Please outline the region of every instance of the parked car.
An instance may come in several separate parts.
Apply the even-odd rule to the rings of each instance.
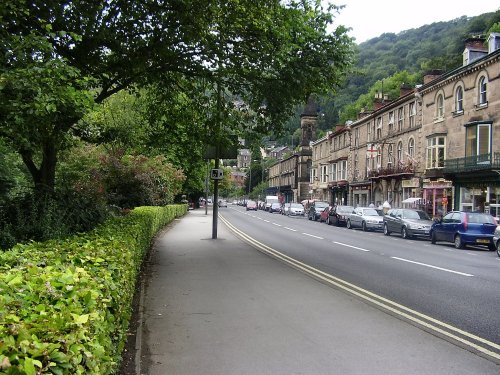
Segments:
[[[390,209],[383,217],[383,228],[384,234],[388,236],[393,232],[398,233],[405,239],[417,236],[428,238],[433,221],[430,218],[427,213],[421,210],[407,209]]]
[[[498,225],[494,233],[493,242],[493,243],[495,246],[497,254],[500,258],[500,225]]]
[[[304,216],[305,214],[304,206],[302,204],[298,203],[285,203],[283,209],[282,214],[289,216]]]
[[[281,213],[281,204],[279,202],[275,202],[273,203],[272,203],[268,210],[271,214],[272,213],[276,212]]]
[[[354,206],[338,205],[333,207],[332,207],[329,212],[328,224],[335,225],[335,226],[346,225],[347,221],[347,215],[352,213],[354,210]]]
[[[484,213],[476,212],[453,211],[447,214],[441,219],[436,220],[432,226],[430,234],[431,241],[434,245],[438,241],[444,241],[454,243],[456,249],[461,249],[469,245],[482,245],[487,246],[490,250],[494,251],[496,247],[493,241],[494,233],[497,227],[496,222],[492,216]]]
[[[225,200],[220,200],[218,201],[218,205],[219,209],[221,207],[226,207],[227,209],[227,201]]]
[[[317,221],[320,217],[321,212],[327,207],[330,205],[326,202],[322,201],[315,201],[311,203],[310,203],[308,211],[308,219],[311,220]]]
[[[324,208],[320,213],[319,221],[322,222],[324,222],[328,224],[328,220],[329,214],[331,207],[332,206],[328,206]]]
[[[375,208],[365,207],[356,207],[353,212],[347,216],[347,220],[346,225],[348,229],[351,229],[357,227],[361,228],[365,231],[370,230],[382,230],[383,226],[383,217],[379,215],[379,214]]]
[[[248,200],[246,203],[246,211],[253,210],[257,211],[257,204],[256,202],[252,200]]]

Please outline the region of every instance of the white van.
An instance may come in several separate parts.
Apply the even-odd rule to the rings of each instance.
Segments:
[[[279,203],[279,201],[278,196],[266,196],[265,203],[265,210],[268,211],[272,204],[273,203]]]

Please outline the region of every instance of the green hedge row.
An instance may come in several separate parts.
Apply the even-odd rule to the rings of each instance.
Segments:
[[[163,207],[139,207],[124,217],[114,218],[92,231],[68,239],[16,246],[11,250],[0,254],[0,374],[97,374],[101,375],[114,373],[118,370],[132,309],[132,300],[140,267],[156,233],[175,218],[184,215],[187,210],[186,204]]]

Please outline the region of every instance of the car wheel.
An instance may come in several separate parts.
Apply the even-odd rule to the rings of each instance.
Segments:
[[[386,223],[384,223],[384,227],[383,229],[384,235],[389,236],[391,232],[388,229],[388,227]]]
[[[496,244],[496,251],[498,256],[500,257],[500,242],[499,240]]]
[[[490,244],[488,247],[489,251],[494,251],[496,250],[496,246],[494,244]]]
[[[464,244],[460,235],[458,234],[457,234],[454,239],[454,242],[455,248],[459,249],[463,249],[464,248]]]
[[[346,226],[348,229],[352,229],[351,220],[350,222],[349,218],[346,224]]]
[[[339,221],[337,217],[335,217],[334,220],[334,225],[338,227],[340,225]]]
[[[408,239],[409,237],[407,230],[406,226],[405,228],[404,226],[401,231],[402,238],[404,239]]]
[[[363,221],[362,224],[362,229],[363,231],[367,231],[366,222]]]
[[[430,238],[431,236],[431,242],[432,244],[436,244],[436,237],[435,232],[431,232]]]
[[[312,218],[309,214],[308,216],[308,219],[311,220],[312,220]]]

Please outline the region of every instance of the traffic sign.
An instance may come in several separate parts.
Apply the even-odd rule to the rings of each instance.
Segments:
[[[223,170],[221,169],[212,169],[211,172],[211,179],[216,180],[224,179],[223,178]]]

